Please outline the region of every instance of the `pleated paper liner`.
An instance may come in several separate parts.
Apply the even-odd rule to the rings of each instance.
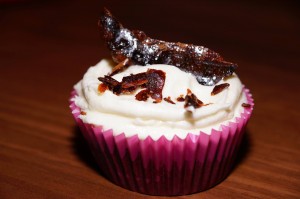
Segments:
[[[183,195],[190,194],[206,190],[214,186],[223,180],[229,173],[233,164],[243,135],[244,129],[251,115],[254,103],[250,93],[248,89],[244,89],[250,108],[245,108],[240,117],[235,118],[235,122],[231,122],[227,125],[222,125],[220,131],[212,129],[211,135],[200,132],[200,135],[188,134],[186,138],[182,139],[176,136],[170,141],[163,136],[159,139],[155,141],[149,135],[145,140],[140,140],[137,135],[129,137],[125,137],[124,133],[114,136],[113,129],[104,131],[101,126],[95,126],[91,124],[86,124],[78,117],[80,114],[80,108],[76,106],[72,99],[76,94],[75,90],[71,94],[70,106],[73,115],[85,138],[88,143],[95,158],[100,168],[109,180],[122,187],[134,191],[151,195]]]

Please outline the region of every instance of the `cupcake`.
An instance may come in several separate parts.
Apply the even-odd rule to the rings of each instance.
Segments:
[[[75,121],[80,128],[100,168],[107,178],[116,184],[130,190],[151,195],[182,195],[194,193],[205,190],[214,186],[223,180],[230,172],[242,138],[245,127],[253,110],[253,100],[249,91],[243,85],[234,71],[237,66],[232,63],[224,61],[220,55],[204,47],[180,43],[165,42],[147,37],[142,31],[131,31],[125,28],[105,9],[99,23],[108,47],[112,54],[113,60],[102,59],[97,65],[89,68],[82,80],[75,85],[71,94],[70,105]]]

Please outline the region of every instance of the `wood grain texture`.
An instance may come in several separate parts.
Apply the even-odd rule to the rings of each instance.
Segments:
[[[178,41],[206,46],[220,53],[228,60],[240,64],[237,72],[245,85],[250,88],[255,100],[255,110],[248,126],[239,157],[231,174],[221,183],[208,191],[178,198],[300,198],[300,147],[299,70],[300,22],[295,3],[274,1],[235,2],[178,0],[170,1],[119,1],[115,0],[105,1],[23,1],[22,3],[0,4],[0,167],[0,198],[155,198],[125,190],[111,183],[102,176],[95,163],[83,138],[75,125],[68,107],[68,98],[73,85],[80,80],[89,66],[94,65],[101,59],[110,56],[100,38],[97,26],[97,19],[104,4],[130,28],[141,29],[152,37],[172,41]]]

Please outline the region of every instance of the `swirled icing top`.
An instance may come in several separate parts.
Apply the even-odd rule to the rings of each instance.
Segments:
[[[145,101],[137,101],[134,95],[141,90],[137,90],[132,94],[127,94],[115,95],[109,89],[102,93],[98,91],[99,82],[98,77],[102,77],[110,73],[114,65],[108,60],[102,60],[95,66],[88,69],[82,80],[75,85],[75,89],[78,95],[73,99],[85,114],[80,115],[80,118],[86,123],[103,126],[104,130],[113,129],[114,134],[119,134],[124,132],[126,137],[138,134],[140,139],[144,139],[150,135],[155,141],[163,135],[168,139],[172,139],[176,135],[181,138],[185,138],[188,133],[199,134],[200,131],[210,135],[212,128],[218,130],[221,124],[226,124],[230,121],[234,121],[235,117],[239,117],[243,110],[242,103],[247,102],[243,89],[243,85],[235,73],[230,77],[220,81],[218,84],[227,83],[231,85],[216,95],[211,95],[214,86],[204,86],[199,84],[194,75],[185,72],[175,67],[168,65],[131,66],[124,71],[113,76],[114,79],[121,81],[123,76],[144,72],[150,69],[163,70],[166,74],[165,84],[162,93],[164,97],[169,97],[176,104],[171,104],[164,100],[159,103],[154,103],[150,98]],[[188,88],[206,105],[191,111],[184,108],[184,102],[177,101],[176,98],[186,94]]]

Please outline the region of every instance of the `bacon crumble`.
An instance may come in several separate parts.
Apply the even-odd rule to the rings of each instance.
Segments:
[[[176,103],[172,101],[170,96],[167,97],[165,97],[164,100],[169,103],[174,104]]]
[[[231,85],[228,83],[224,83],[222,84],[216,85],[213,89],[211,93],[211,96],[213,96],[221,92],[225,89],[229,87]]]
[[[185,100],[184,95],[182,93],[180,96],[175,99],[179,102],[184,102]]]
[[[145,89],[141,91],[135,95],[135,99],[139,101],[146,101],[149,97],[149,91],[146,89]]]
[[[145,101],[150,97],[156,101],[153,102],[157,103],[161,102],[162,98],[162,91],[164,86],[166,74],[161,70],[149,69],[145,72],[136,74],[123,77],[121,82],[120,82],[116,80],[112,77],[107,75],[103,77],[99,77],[98,80],[102,82],[102,84],[106,85],[114,94],[118,95],[126,93],[130,93],[134,92],[137,88],[146,88],[138,93],[135,97],[137,101]],[[99,84],[98,91],[100,86]]]
[[[134,75],[132,74],[129,76],[127,76],[123,77],[121,84],[122,84],[122,88],[126,89],[132,87],[137,87],[147,83],[148,81],[147,77],[147,73],[139,73]]]
[[[154,99],[157,103],[162,101],[162,91],[164,86],[165,80],[165,72],[161,71],[162,70],[148,69],[147,74],[148,83],[146,85],[150,95],[152,99]]]
[[[184,108],[186,108],[191,107],[191,106],[195,108],[199,108],[204,105],[202,101],[197,98],[196,95],[194,95],[190,89],[187,89],[187,93],[185,97],[185,101]]]
[[[112,75],[116,74],[125,68],[131,65],[132,64],[130,60],[127,58],[125,59],[121,62],[118,64],[113,68],[111,73],[110,76],[114,76]]]
[[[251,107],[251,105],[247,103],[242,103],[242,107],[249,108]]]
[[[108,88],[107,85],[106,85],[103,83],[101,83],[100,85],[99,83],[98,90],[100,93],[104,93]]]
[[[105,75],[104,77],[100,77],[97,79],[107,86],[109,90],[111,90],[114,94],[119,95],[121,92],[121,86],[120,82],[119,82],[113,78],[109,76]]]

